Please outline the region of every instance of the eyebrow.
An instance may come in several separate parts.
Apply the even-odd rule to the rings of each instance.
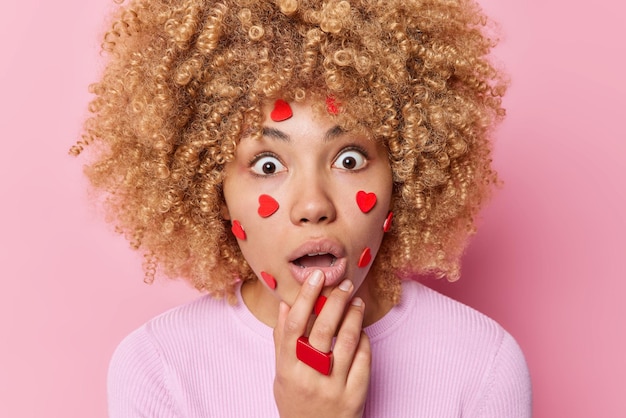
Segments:
[[[268,137],[270,138],[288,142],[291,138],[288,135],[281,131],[277,129],[268,127],[263,127],[262,130],[262,136]]]
[[[291,137],[278,129],[270,127],[262,127],[262,136],[287,142],[291,141]],[[337,125],[328,130],[324,135],[323,141],[328,142],[344,134],[346,131]]]

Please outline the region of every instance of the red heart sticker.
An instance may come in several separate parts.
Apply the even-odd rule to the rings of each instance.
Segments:
[[[239,221],[235,220],[232,223],[232,225],[231,230],[235,237],[236,237],[241,240],[245,240],[246,238],[246,234],[244,230]]]
[[[265,218],[270,216],[278,210],[279,206],[278,202],[269,195],[261,194],[258,199],[259,203],[258,213],[261,217]]]
[[[388,215],[388,216],[384,222],[383,226],[383,230],[384,232],[388,232],[391,229],[393,217],[393,212],[390,211]]]
[[[358,267],[362,268],[366,266],[370,263],[372,257],[371,256],[371,252],[370,248],[366,248],[362,253],[359,260],[358,265]]]
[[[326,99],[326,104],[327,110],[330,114],[334,115],[338,115],[339,111],[339,106],[334,97],[330,96],[329,95]]]
[[[293,113],[289,103],[281,99],[277,99],[275,103],[272,111],[270,115],[271,119],[276,122],[280,122],[288,119],[292,117]]]
[[[377,199],[376,195],[373,193],[367,193],[363,191],[359,191],[356,196],[357,203],[360,209],[363,213],[367,213],[375,206]]]
[[[277,284],[275,278],[271,275],[263,271],[261,273],[262,278],[271,290],[275,289]]]

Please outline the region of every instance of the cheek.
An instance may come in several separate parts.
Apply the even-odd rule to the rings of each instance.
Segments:
[[[358,190],[355,195],[356,209],[354,212],[353,225],[352,231],[356,233],[356,238],[362,247],[358,256],[357,267],[361,270],[369,267],[381,244],[385,229],[385,225],[388,225],[389,213],[390,195],[385,191],[378,193],[374,191]]]
[[[367,219],[360,219],[360,224],[355,224],[355,230],[359,230],[360,237],[363,241],[364,245],[370,248],[372,257],[376,254],[384,236],[384,232],[383,228],[386,216],[386,212],[382,212],[384,210],[381,206],[380,210],[373,211],[367,214]]]
[[[277,200],[270,196],[266,194],[259,195],[258,202],[259,206],[257,212],[262,218],[266,218],[274,214],[278,210],[280,206]]]
[[[363,190],[359,190],[356,195],[356,202],[361,212],[366,213],[370,212],[376,204],[378,199],[376,194],[372,192],[367,192]]]
[[[358,209],[356,216],[359,221],[363,223],[362,228],[366,229],[376,236],[375,232],[379,229],[384,230],[390,226],[391,220],[391,215],[389,209],[391,198],[390,188],[379,187],[374,189],[376,191],[357,190],[355,197],[356,206]],[[377,189],[381,189],[379,193]]]
[[[247,240],[246,227],[255,228],[255,226],[261,219],[257,218],[268,218],[276,213],[280,207],[278,201],[271,196],[266,194],[262,194],[258,196],[256,210],[253,210],[253,205],[242,202],[230,211],[233,216],[231,223],[231,232],[241,241]]]
[[[232,217],[231,226],[231,232],[236,238],[243,256],[250,266],[258,273],[270,256],[280,243],[276,241],[282,234],[282,229],[285,223],[283,217],[285,209],[280,205],[279,200],[267,194],[253,195],[242,198],[229,208]]]

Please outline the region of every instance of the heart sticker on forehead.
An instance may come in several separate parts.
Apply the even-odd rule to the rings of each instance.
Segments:
[[[330,114],[334,115],[338,115],[339,113],[339,106],[336,100],[333,96],[328,96],[325,101],[327,110]]]
[[[356,196],[357,203],[360,209],[363,213],[367,213],[375,206],[377,199],[376,195],[373,193],[367,193],[364,191],[359,191]]]
[[[259,203],[258,213],[261,217],[265,218],[270,216],[278,210],[279,206],[278,202],[270,196],[265,194],[261,194],[258,199]]]
[[[285,101],[281,99],[277,99],[274,105],[274,108],[271,113],[270,116],[271,119],[276,122],[280,122],[288,119],[293,116],[293,112],[289,104]]]

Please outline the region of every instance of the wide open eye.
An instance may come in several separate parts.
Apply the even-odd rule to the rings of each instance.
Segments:
[[[360,150],[352,148],[350,148],[343,151],[338,155],[333,164],[333,167],[348,170],[357,170],[363,168],[367,163],[367,158],[364,152]]]
[[[260,175],[272,175],[285,170],[285,168],[278,158],[272,155],[265,154],[257,157],[252,163],[251,168],[254,173]]]

